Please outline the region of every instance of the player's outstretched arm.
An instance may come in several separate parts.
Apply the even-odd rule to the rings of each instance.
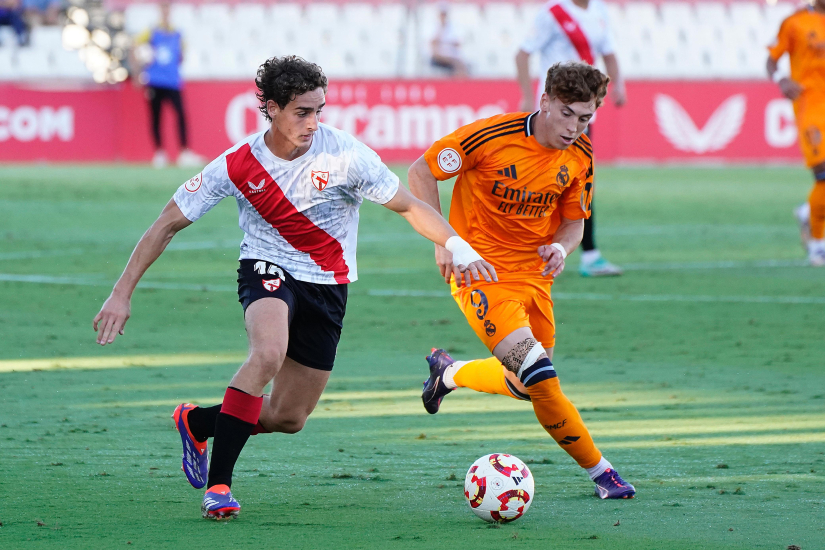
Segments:
[[[569,219],[562,216],[560,225],[554,235],[553,243],[547,245],[543,245],[538,248],[538,254],[546,264],[542,271],[542,276],[550,275],[554,278],[561,274],[565,266],[565,260],[568,254],[575,250],[579,245],[583,237],[584,223],[584,219]]]
[[[439,213],[430,205],[417,198],[404,187],[399,185],[398,193],[388,202],[384,206],[403,216],[417,232],[437,245],[445,247],[453,254],[454,264],[451,274],[455,276],[456,283],[470,285],[472,280],[479,280],[483,277],[487,282],[497,281],[497,277],[494,267],[488,263],[465,241],[459,237],[455,231]]]
[[[103,345],[112,343],[118,334],[123,334],[124,325],[130,316],[130,304],[132,293],[145,272],[160,255],[177,232],[191,224],[174,201],[170,200],[158,218],[140,239],[133,252],[124,271],[115,285],[112,292],[93,321],[93,329],[98,332],[97,343]]]
[[[778,68],[778,62],[769,56],[767,60],[766,67],[769,78],[777,82],[778,85],[783,95],[787,98],[793,100],[797,99],[804,89],[796,82],[787,77],[784,77],[776,81],[777,72]]]

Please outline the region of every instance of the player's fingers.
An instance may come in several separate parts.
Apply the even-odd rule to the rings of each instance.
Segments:
[[[463,279],[466,287],[470,287],[472,284],[472,274],[470,270],[466,267],[465,267],[462,273],[463,273]]]
[[[102,315],[101,311],[94,317],[93,322],[93,328],[96,333],[98,330],[98,323],[102,316]]]
[[[494,266],[483,260],[483,264],[488,272],[490,273],[493,280],[497,282],[498,280],[497,274],[495,269]]]
[[[480,281],[481,277],[477,266],[475,262],[473,262],[467,267],[470,272],[472,276],[471,280]]]
[[[486,282],[492,282],[491,276],[485,266],[483,261],[479,261],[478,266],[478,271],[483,277]]]
[[[452,271],[451,273],[454,278],[455,281],[457,286],[462,286],[463,282],[462,276],[459,267],[453,264],[452,267]]]
[[[565,267],[565,264],[563,260],[558,267],[553,271],[552,276],[555,278],[559,276],[563,271]]]
[[[102,321],[100,325],[100,330],[98,334],[97,343],[104,346],[108,338],[108,334],[114,321],[115,320],[111,317],[106,316]]]
[[[122,330],[125,319],[118,317],[112,324],[110,329],[108,338],[107,343],[111,344],[115,339],[118,333]]]

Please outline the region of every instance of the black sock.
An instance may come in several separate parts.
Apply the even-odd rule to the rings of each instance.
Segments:
[[[215,429],[215,423],[218,414],[221,411],[222,403],[211,407],[197,407],[189,411],[187,417],[190,430],[195,439],[200,442],[206,441],[210,437],[214,437]]]
[[[235,417],[225,413],[218,413],[214,429],[214,437],[208,477],[207,488],[223,484],[231,487],[232,475],[236,461],[255,427],[255,424],[245,422]]]

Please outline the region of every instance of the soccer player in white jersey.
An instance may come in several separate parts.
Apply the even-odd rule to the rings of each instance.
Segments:
[[[241,247],[238,283],[249,343],[249,356],[231,380],[222,404],[203,409],[184,402],[172,414],[183,444],[183,468],[190,483],[197,488],[207,487],[201,511],[204,518],[222,519],[236,517],[241,507],[230,491],[233,468],[250,434],[274,432],[297,433],[315,407],[332,370],[346,305],[347,284],[357,279],[355,255],[359,207],[364,197],[400,214],[423,236],[453,251],[456,281],[497,280],[494,269],[473,250],[432,207],[414,197],[373,151],[350,135],[319,123],[328,81],[320,67],[295,56],[269,58],[258,70],[256,81],[262,114],[270,121],[269,129],[251,136],[232,147],[178,189],[157,220],[141,238],[114,289],[93,321],[99,345],[112,344],[129,317],[131,296],[139,280],[179,230],[193,223],[225,197],[234,196],[239,206],[240,225],[245,234]],[[213,436],[212,460],[209,464],[206,440]],[[271,395],[262,395],[267,383],[273,382]]]
[[[544,82],[542,77],[536,92],[533,87],[529,70],[529,56],[538,51],[541,61],[542,75],[546,75],[549,68],[555,64],[571,61],[583,61],[593,66],[600,56],[611,81],[610,96],[615,105],[620,106],[626,102],[626,91],[615,54],[615,46],[609,23],[607,8],[603,0],[552,0],[543,6],[537,15],[530,33],[521,45],[516,57],[517,76],[522,92],[521,111],[530,112],[538,109],[537,99],[543,91]],[[585,222],[579,271],[582,276],[621,276],[622,270],[604,258],[596,246],[594,234],[594,209],[591,201],[591,215]],[[589,126],[586,134],[591,137],[591,131]]]

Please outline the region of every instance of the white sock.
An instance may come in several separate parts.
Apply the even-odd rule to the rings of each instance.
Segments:
[[[587,251],[583,251],[581,255],[581,263],[586,264],[591,264],[598,260],[601,256],[600,251],[597,249]]]
[[[453,389],[458,388],[454,381],[454,376],[458,371],[458,370],[471,361],[455,361],[452,365],[448,366],[444,371],[442,381],[448,388]]]
[[[808,243],[808,252],[811,256],[825,253],[825,239],[821,239],[819,240],[815,239],[811,239]]]
[[[602,456],[598,464],[590,468],[586,468],[586,470],[591,479],[594,480],[608,469],[613,468],[612,464],[608,461]]]

